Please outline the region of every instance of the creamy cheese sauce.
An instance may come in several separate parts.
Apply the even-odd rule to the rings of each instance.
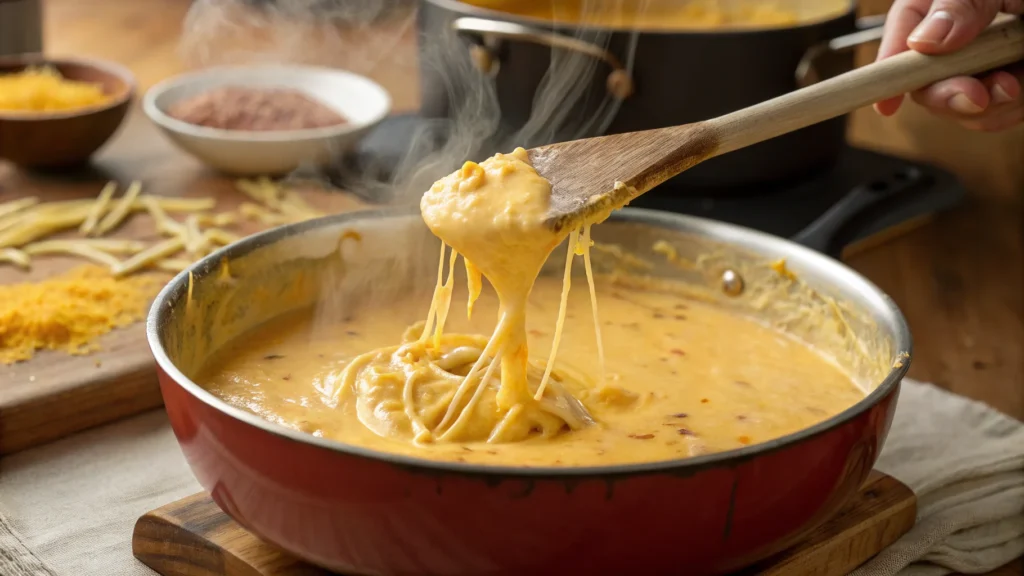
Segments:
[[[354,405],[333,406],[321,392],[358,353],[397,342],[411,319],[422,315],[431,295],[420,293],[386,307],[359,312],[350,322],[328,327],[315,326],[313,311],[281,318],[240,338],[217,354],[196,380],[225,401],[292,429],[372,449],[441,460],[532,466],[557,465],[573,466],[656,461],[742,447],[801,430],[840,412],[864,397],[848,376],[808,346],[748,319],[725,312],[712,305],[682,299],[675,295],[621,288],[599,277],[597,287],[609,380],[622,388],[609,388],[604,396],[596,391],[596,355],[589,297],[583,289],[569,294],[565,329],[558,355],[558,366],[579,378],[589,388],[577,394],[600,424],[550,438],[537,437],[514,443],[477,442],[413,444],[404,439],[377,435],[359,422]],[[529,297],[527,339],[532,358],[548,357],[561,289],[561,278],[541,276]],[[452,310],[448,330],[461,333],[487,333],[493,328],[498,306],[493,292],[485,288],[470,321],[463,310]],[[456,281],[454,298],[465,298],[466,287]]]
[[[424,222],[442,241],[435,288],[430,299],[412,295],[359,313],[341,326],[322,327],[312,323],[310,314],[288,316],[242,337],[215,355],[196,380],[221,398],[279,424],[318,436],[379,450],[438,459],[514,465],[587,465],[665,460],[750,445],[805,428],[855,403],[862,395],[846,374],[806,345],[745,318],[663,291],[595,282],[589,260],[590,226],[557,232],[546,224],[551,185],[530,166],[525,149],[477,163],[470,162],[426,191],[420,204]],[[537,277],[551,252],[568,235],[567,258],[563,279]],[[575,255],[583,255],[589,290],[569,292],[572,264]],[[466,315],[452,311],[451,303],[466,298]],[[426,321],[408,325],[426,309]],[[461,253],[466,268],[456,267]]]

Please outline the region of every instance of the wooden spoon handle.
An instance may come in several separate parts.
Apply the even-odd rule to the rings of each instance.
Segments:
[[[922,88],[937,81],[960,75],[972,75],[1024,59],[1024,23],[1014,16],[999,19],[968,46],[956,52],[944,55],[931,56],[909,51],[784,95],[706,122],[717,138],[718,146],[713,155],[719,155],[742,148],[848,113],[860,107]]]

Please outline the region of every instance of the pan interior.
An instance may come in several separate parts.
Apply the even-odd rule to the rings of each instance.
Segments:
[[[615,276],[623,293],[654,287],[676,293],[681,302],[693,302],[745,316],[813,346],[853,378],[864,393],[870,393],[892,373],[910,347],[901,318],[885,297],[846,267],[783,241],[725,226],[650,212],[629,210],[595,229],[594,269],[600,277]],[[237,337],[290,314],[304,313],[312,317],[312,326],[335,327],[351,316],[382,309],[411,294],[424,294],[428,302],[436,273],[439,245],[416,215],[390,213],[327,219],[263,234],[199,263],[188,282],[186,275],[176,281],[162,304],[158,334],[169,359],[188,379],[201,380],[204,366],[223,349],[237,348]],[[544,274],[561,276],[565,260],[554,256],[548,263]],[[574,289],[586,294],[586,280],[581,276],[574,281]],[[453,303],[453,316],[464,310]]]

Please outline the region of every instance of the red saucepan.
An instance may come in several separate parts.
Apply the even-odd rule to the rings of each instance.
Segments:
[[[148,338],[159,367],[161,388],[173,429],[196,477],[224,511],[255,534],[314,564],[349,574],[511,575],[516,574],[713,574],[748,566],[788,547],[835,511],[864,481],[882,447],[895,407],[900,382],[908,368],[912,341],[903,316],[888,296],[843,264],[785,240],[722,223],[628,208],[594,230],[598,243],[616,244],[650,266],[644,273],[675,278],[720,299],[721,305],[782,326],[828,351],[869,389],[862,401],[818,425],[772,441],[726,452],[657,463],[587,468],[525,468],[446,463],[381,453],[292,431],[221,401],[190,380],[207,357],[235,336],[289,310],[316,304],[320,322],[367,309],[368,302],[434,283],[438,245],[415,213],[370,211],[329,217],[274,229],[243,240],[205,258],[174,279],[159,295],[148,318]],[[672,266],[651,248],[657,240],[667,240],[699,267]],[[781,258],[801,282],[789,282],[766,264]],[[339,241],[351,229],[363,237],[356,248]],[[597,258],[598,267],[617,264]]]

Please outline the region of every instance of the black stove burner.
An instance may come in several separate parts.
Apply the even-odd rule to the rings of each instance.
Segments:
[[[630,206],[683,213],[745,226],[790,239],[837,257],[845,246],[867,238],[899,224],[956,206],[966,193],[954,176],[936,167],[848,146],[832,167],[796,180],[724,189],[675,189],[662,186],[638,198]],[[331,170],[328,175],[334,184],[382,203],[388,200],[381,192],[387,186],[372,186],[373,194],[367,192],[367,177],[382,184],[390,180],[392,170],[408,150],[417,131],[420,137],[444,138],[440,132],[424,133],[424,120],[412,115],[393,117],[380,125],[343,164]]]

